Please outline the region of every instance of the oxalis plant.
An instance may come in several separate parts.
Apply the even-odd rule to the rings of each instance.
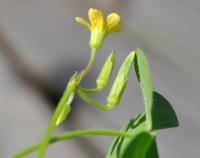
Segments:
[[[91,70],[94,64],[96,53],[101,47],[107,35],[113,32],[122,32],[122,24],[120,16],[118,14],[114,13],[109,14],[105,20],[102,10],[90,8],[88,14],[90,23],[77,16],[75,20],[79,23],[87,27],[91,33],[90,42],[91,52],[91,56],[88,64],[82,71],[74,73],[69,81],[65,90],[56,108],[41,142],[30,147],[12,156],[12,158],[21,158],[27,156],[33,152],[37,152],[37,158],[43,158],[47,148],[50,144],[57,143],[69,139],[86,136],[114,136],[116,137],[110,146],[107,153],[106,158],[159,158],[156,141],[157,130],[175,127],[178,127],[178,121],[175,112],[168,101],[160,94],[153,90],[151,75],[147,59],[142,49],[138,48],[130,52],[124,61],[119,71],[106,100],[107,104],[103,105],[97,102],[90,97],[90,94],[98,94],[107,87],[112,73],[115,62],[115,55],[114,51],[110,53],[103,66],[96,80],[96,88],[92,89],[83,88],[79,85],[83,79]],[[144,100],[145,112],[134,117],[124,125],[124,127],[120,131],[104,129],[90,129],[74,131],[55,136],[52,135],[56,127],[63,123],[67,118],[71,110],[71,104],[74,99],[76,93],[87,103],[101,111],[109,111],[117,107],[128,82],[128,77],[132,66],[134,67],[137,78],[140,85]]]

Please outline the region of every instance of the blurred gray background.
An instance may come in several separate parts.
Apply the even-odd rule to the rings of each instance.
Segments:
[[[170,101],[177,113],[181,127],[160,131],[157,138],[160,158],[199,158],[200,142],[199,106],[200,78],[199,68],[200,64],[200,55],[199,51],[200,39],[200,0],[98,0],[0,0],[0,122],[0,157],[4,158],[33,144],[41,139],[57,102],[65,87],[70,76],[76,70],[80,70],[87,64],[90,54],[90,50],[88,45],[89,33],[84,27],[75,23],[74,18],[78,15],[87,19],[87,10],[91,7],[101,8],[108,13],[114,11],[121,15],[124,22],[125,32],[111,35],[107,38],[103,47],[98,53],[94,68],[81,85],[88,87],[94,87],[96,77],[104,61],[112,49],[116,50],[117,59],[114,77],[126,55],[136,47],[141,47],[148,57],[153,77],[154,89],[158,91]],[[120,129],[126,121],[134,115],[144,111],[142,96],[133,71],[130,76],[129,83],[119,107],[111,112],[100,112],[85,103],[77,97],[75,101],[68,121],[56,130],[56,133],[88,128],[99,128]],[[49,147],[45,157],[52,158],[70,157],[77,158],[101,158],[105,157],[107,149],[113,138],[95,137],[65,141]],[[108,93],[107,89],[99,96],[93,96],[97,100],[103,102]]]

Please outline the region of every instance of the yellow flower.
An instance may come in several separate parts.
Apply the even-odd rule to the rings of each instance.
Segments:
[[[85,26],[91,31],[90,44],[91,48],[96,48],[96,49],[100,48],[105,38],[109,33],[114,32],[121,32],[122,30],[122,24],[121,19],[119,15],[115,13],[112,13],[107,16],[106,20],[104,19],[104,15],[102,11],[98,9],[89,8],[88,15],[90,23],[79,17],[76,17],[75,20],[79,23]]]

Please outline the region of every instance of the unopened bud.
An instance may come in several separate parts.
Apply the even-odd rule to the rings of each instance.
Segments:
[[[70,105],[74,98],[75,93],[73,92],[69,97],[65,104],[64,104],[62,109],[57,119],[56,124],[57,126],[64,122],[65,119],[66,121],[66,117],[67,119],[69,112],[70,114],[71,109]]]
[[[124,74],[123,74],[119,76],[115,81],[108,97],[107,96],[107,101],[108,105],[114,106],[119,104],[120,100],[125,88],[127,83],[127,79]]]
[[[113,51],[109,56],[104,64],[98,77],[96,81],[97,87],[103,88],[107,87],[109,81],[111,76],[115,61],[115,54]]]
[[[119,104],[120,100],[126,86],[128,80],[128,76],[133,62],[135,56],[135,52],[131,52],[126,58],[120,69],[116,78],[114,82],[109,95],[107,99],[107,103],[111,106],[115,106]]]

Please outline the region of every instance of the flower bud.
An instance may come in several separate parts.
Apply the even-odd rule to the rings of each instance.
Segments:
[[[124,73],[120,75],[120,77],[119,75],[115,81],[111,90],[108,97],[107,96],[107,101],[108,105],[113,106],[115,106],[119,104],[120,100],[126,86],[127,82],[127,78]]]
[[[96,81],[97,87],[99,87],[103,89],[103,88],[107,87],[109,81],[111,76],[115,61],[115,55],[114,50],[109,56],[104,64],[98,77]]]
[[[59,125],[63,122],[64,122],[65,119],[66,121],[66,117],[67,119],[69,112],[70,114],[71,109],[70,105],[74,98],[75,93],[74,92],[72,93],[71,94],[65,104],[64,104],[62,109],[56,121],[56,125],[58,126]]]
[[[135,52],[131,52],[126,58],[120,69],[116,78],[114,82],[108,97],[107,98],[107,103],[111,106],[115,106],[119,104],[120,100],[126,86],[128,80],[128,76],[133,62],[135,56]]]

